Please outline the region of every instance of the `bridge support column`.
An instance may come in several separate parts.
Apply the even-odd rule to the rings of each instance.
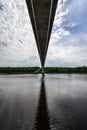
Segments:
[[[42,74],[44,74],[44,67],[42,67]]]

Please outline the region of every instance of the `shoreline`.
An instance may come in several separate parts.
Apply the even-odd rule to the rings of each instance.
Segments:
[[[81,66],[83,67],[46,67],[44,68],[45,74],[87,74],[87,67],[85,66]],[[41,74],[42,72],[41,73],[41,68],[39,67],[0,67],[0,75],[3,74],[11,74],[9,75],[14,74]]]

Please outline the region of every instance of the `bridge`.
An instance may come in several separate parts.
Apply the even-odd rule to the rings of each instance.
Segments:
[[[26,0],[27,5],[31,21],[33,30],[35,37],[37,46],[40,59],[42,67],[42,73],[44,73],[44,68],[46,56],[48,48],[50,37],[51,36],[51,32],[53,24],[55,13],[58,1],[59,0]]]

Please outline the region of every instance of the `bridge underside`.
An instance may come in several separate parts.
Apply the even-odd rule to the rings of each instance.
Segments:
[[[26,0],[27,5],[31,21],[35,37],[38,50],[39,54],[42,67],[44,67],[46,57],[49,41],[50,37],[53,24],[55,13],[58,0]]]

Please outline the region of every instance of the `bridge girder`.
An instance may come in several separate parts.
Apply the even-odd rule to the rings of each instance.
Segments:
[[[26,0],[27,5],[31,21],[35,37],[38,50],[39,54],[42,67],[44,67],[46,56],[48,48],[50,37],[53,24],[55,13],[58,1],[59,0]]]

